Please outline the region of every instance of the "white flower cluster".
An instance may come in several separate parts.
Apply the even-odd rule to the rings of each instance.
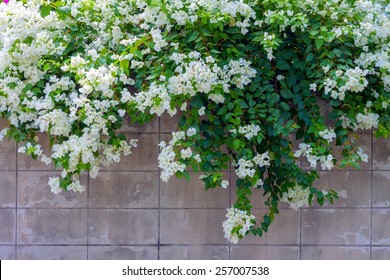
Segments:
[[[172,17],[178,25],[184,25],[187,23],[195,23],[198,19],[198,15],[206,12],[209,13],[210,21],[214,23],[220,21],[225,20],[225,16],[229,16],[238,20],[231,23],[234,27],[234,25],[240,28],[242,33],[246,34],[248,31],[247,27],[249,27],[251,19],[255,19],[255,13],[249,4],[245,4],[243,0],[234,1],[228,0],[174,0],[166,6]]]
[[[161,149],[158,157],[159,167],[160,168],[162,169],[160,177],[163,182],[168,182],[169,178],[179,171],[182,172],[185,170],[186,165],[175,160],[176,156],[176,154],[173,149],[173,145],[166,145],[166,143],[162,141],[159,145]]]
[[[197,92],[208,93],[216,86],[221,83],[220,78],[220,74],[222,73],[222,69],[218,67],[213,59],[208,63],[202,59],[200,53],[194,51],[186,55],[175,53],[170,58],[178,65],[175,70],[177,74],[176,76],[172,76],[169,80],[168,88],[169,92],[175,95],[185,95],[194,96]],[[190,62],[186,62],[189,58]]]
[[[62,176],[64,179],[68,174],[76,171],[80,163],[85,164],[90,164],[91,168],[90,175],[92,178],[96,178],[101,165],[109,165],[115,162],[120,162],[121,152],[125,155],[131,154],[131,149],[137,146],[137,139],[131,139],[129,142],[125,141],[121,141],[118,147],[102,142],[95,136],[87,133],[80,137],[75,135],[71,135],[68,140],[63,142],[60,144],[56,144],[52,146],[53,153],[51,156],[52,159],[58,159],[67,156],[69,157],[69,165],[66,170],[63,171]],[[99,153],[98,157],[94,154]]]
[[[377,128],[379,123],[379,115],[368,111],[368,108],[365,108],[364,113],[357,113],[356,116],[356,123],[352,122],[347,116],[342,116],[339,118],[342,122],[342,126],[345,128],[349,128],[355,130],[360,129],[369,130],[373,128]]]
[[[18,150],[19,153],[28,153],[33,154],[37,156],[41,156],[43,152],[41,148],[41,145],[38,144],[34,145],[29,142],[28,142],[23,146],[21,146]]]
[[[236,173],[238,177],[242,179],[247,177],[252,177],[255,175],[256,171],[253,167],[255,166],[253,162],[250,160],[246,160],[242,158],[233,166],[237,167],[235,169],[235,173]]]
[[[240,238],[244,237],[247,233],[255,224],[255,216],[249,214],[245,211],[234,208],[227,209],[226,219],[223,224],[224,237],[232,243],[236,244]]]
[[[359,158],[359,160],[360,160],[367,163],[368,161],[368,154],[364,153],[363,149],[362,148],[358,148],[357,152],[356,153]]]
[[[330,154],[326,155],[318,156],[313,153],[313,149],[310,144],[303,143],[299,143],[299,150],[297,150],[294,154],[294,156],[298,158],[299,157],[303,155],[304,155],[310,164],[310,165],[313,169],[317,167],[317,162],[320,162],[322,170],[326,169],[331,170],[334,166],[333,159],[334,161],[334,156]]]
[[[3,141],[4,137],[8,134],[8,128],[5,128],[1,130],[0,133],[0,142]]]
[[[319,132],[319,136],[326,140],[327,140],[328,143],[332,142],[334,137],[335,138],[336,138],[336,134],[333,129],[326,129],[324,130]]]
[[[228,64],[223,67],[223,71],[222,78],[225,82],[226,84],[229,82],[241,89],[242,89],[251,82],[251,78],[254,78],[256,75],[256,70],[250,67],[250,62],[245,60],[241,58],[242,59],[236,60],[230,60]]]
[[[72,182],[67,186],[67,190],[70,191],[78,192],[82,192],[86,190],[84,186],[82,185],[81,184],[78,176],[73,176],[72,178]],[[62,188],[60,186],[60,178],[58,177],[50,177],[48,183],[51,190],[54,194],[60,193],[62,192]]]
[[[137,109],[144,113],[147,108],[150,108],[150,113],[160,116],[163,112],[167,111],[171,116],[175,115],[177,111],[176,108],[172,108],[171,103],[171,98],[167,91],[166,87],[163,85],[159,85],[156,83],[152,83],[147,91],[142,91],[138,93],[133,97],[129,98],[134,101],[135,101]]]
[[[223,88],[225,93],[228,93],[232,85],[241,88],[250,83],[252,78],[256,76],[256,71],[250,67],[250,62],[241,59],[236,61],[231,59],[228,64],[221,68],[217,65],[215,60],[210,56],[202,59],[200,53],[194,51],[186,55],[179,53],[173,53],[170,58],[176,64],[175,75],[170,77],[168,81],[162,80],[160,84],[152,83],[147,90],[139,92],[134,96],[124,99],[134,101],[138,109],[142,112],[149,108],[151,113],[159,116],[166,110],[171,116],[177,113],[177,109],[171,107],[172,96],[194,97],[198,92],[208,94],[208,99],[216,103],[223,103],[225,99],[224,95],[214,93],[213,90],[218,87]]]
[[[270,159],[268,151],[262,154],[258,154],[251,160],[246,160],[242,158],[237,161],[239,162],[234,163],[235,171],[235,172],[239,178],[243,179],[247,177],[251,178],[255,175],[256,171],[256,169],[255,171],[256,166],[261,167],[270,165]],[[261,184],[261,181],[257,183]]]
[[[310,192],[309,188],[304,188],[299,185],[297,185],[293,188],[289,188],[288,192],[283,193],[283,195],[281,199],[282,202],[289,203],[291,208],[295,210],[297,210],[302,207],[305,207],[309,205],[309,200],[308,200],[310,193]]]
[[[248,139],[249,140],[258,135],[261,130],[260,126],[259,126],[252,123],[244,126],[240,126],[237,132],[237,129],[232,129],[228,131],[232,133],[234,134],[237,133],[244,135],[244,137]]]
[[[368,130],[372,128],[376,128],[378,127],[379,119],[379,115],[374,113],[367,113],[365,114],[359,113],[356,115],[357,127],[357,128],[364,129]]]
[[[200,155],[194,153],[190,147],[181,149],[177,154],[174,149],[175,145],[179,147],[178,141],[186,139],[186,136],[191,137],[196,134],[196,128],[189,128],[186,132],[182,131],[172,132],[172,140],[167,143],[163,141],[159,143],[160,151],[158,158],[159,166],[162,170],[160,177],[162,181],[167,182],[171,176],[175,175],[176,172],[183,172],[187,166],[176,159],[177,157],[183,160],[193,158],[197,162],[201,161]]]
[[[358,67],[346,70],[345,73],[341,70],[337,70],[332,78],[327,78],[324,82],[324,88],[325,94],[330,94],[332,98],[341,100],[345,100],[345,96],[348,91],[355,92],[361,92],[367,87],[368,83],[367,79],[365,78],[369,72],[368,70],[363,70]]]
[[[229,186],[229,182],[226,180],[222,180],[221,185],[221,187],[225,189]]]
[[[58,135],[69,136],[69,135],[71,131],[71,121],[68,115],[62,111],[57,109],[54,110],[45,114],[40,117],[35,121],[37,126],[39,126],[41,132],[48,132],[50,128],[50,134],[54,135]]]

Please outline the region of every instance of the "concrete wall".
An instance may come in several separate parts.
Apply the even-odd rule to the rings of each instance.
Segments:
[[[157,161],[159,141],[166,138],[174,128],[174,121],[164,117],[142,129],[126,126],[123,130],[129,137],[140,137],[140,144],[133,154],[107,170],[101,172],[97,179],[82,177],[89,190],[81,194],[68,193],[53,195],[47,186],[47,179],[58,171],[17,153],[17,144],[7,141],[0,143],[0,259],[390,259],[390,140],[374,140],[370,134],[361,134],[361,144],[370,156],[370,161],[358,171],[351,170],[324,172],[318,185],[322,187],[334,187],[343,197],[334,205],[321,208],[315,206],[295,211],[285,205],[267,235],[262,238],[248,237],[237,245],[230,245],[224,238],[221,224],[234,196],[234,190],[217,189],[206,192],[195,175],[192,182],[173,178],[168,184],[160,182]],[[260,194],[256,200],[256,213],[260,214],[264,212]],[[228,170],[225,177],[232,181],[234,177]]]

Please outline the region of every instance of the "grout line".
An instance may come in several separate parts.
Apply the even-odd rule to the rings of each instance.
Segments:
[[[140,207],[136,208],[128,207],[117,207],[113,208],[107,207],[91,207],[85,206],[87,207],[19,207],[18,210],[43,210],[41,209],[48,210],[60,210],[64,209],[75,210],[118,210],[130,210],[134,211],[141,210],[201,210],[226,210],[226,207],[176,207],[178,208],[172,207]],[[322,207],[324,208],[318,207],[303,207],[300,209],[307,210],[320,210],[318,211],[336,210],[340,209],[341,210],[389,210],[389,207],[375,207],[365,206],[363,207]],[[284,207],[278,209],[282,210],[291,210],[293,209]],[[253,208],[253,210],[264,210],[267,208]],[[5,207],[0,209],[16,209],[13,207]]]
[[[153,243],[147,243],[135,244],[129,243],[117,244],[103,243],[101,244],[89,244],[89,247],[158,247],[156,246],[165,247],[180,247],[203,246],[229,246],[229,243],[205,243],[183,244],[178,244],[170,243],[162,244],[158,245]],[[300,247],[298,246],[307,247],[331,247],[354,248],[358,248],[365,247],[370,248],[370,244],[316,244],[318,243],[310,244],[312,243],[304,244],[288,244],[272,243],[264,244],[249,243],[245,244],[234,244],[230,247],[246,247],[250,246],[267,247]],[[27,247],[86,247],[86,245],[81,243],[77,243],[73,244],[65,243],[50,244],[40,243],[33,244],[23,244],[20,246]],[[390,245],[372,245],[373,248],[384,248],[388,249]],[[7,247],[15,247],[11,244],[0,244],[0,246]]]

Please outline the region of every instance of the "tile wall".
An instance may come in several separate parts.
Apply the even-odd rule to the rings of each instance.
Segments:
[[[92,179],[85,175],[81,180],[88,187],[85,193],[67,193],[53,195],[47,186],[48,178],[58,173],[54,168],[34,161],[23,155],[17,153],[17,145],[10,141],[0,142],[0,259],[390,259],[390,140],[375,139],[369,134],[360,134],[361,144],[370,156],[370,162],[363,165],[361,170],[336,170],[323,173],[317,184],[320,188],[333,188],[339,191],[341,199],[331,206],[320,207],[316,206],[295,211],[284,205],[266,237],[260,238],[249,237],[235,245],[230,245],[224,238],[221,224],[225,217],[225,210],[234,200],[234,190],[217,189],[205,192],[202,184],[194,174],[192,182],[172,178],[168,184],[160,182],[157,160],[159,140],[167,138],[176,121],[162,116],[143,129],[127,126],[121,129],[130,138],[140,138],[139,146],[131,156],[101,172],[97,179]],[[261,215],[264,211],[261,195],[257,194],[255,213]],[[233,184],[234,176],[228,169],[225,175]]]

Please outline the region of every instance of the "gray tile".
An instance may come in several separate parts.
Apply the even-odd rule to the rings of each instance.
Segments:
[[[124,119],[122,127],[117,131],[120,133],[159,133],[159,119],[158,117],[154,117],[154,119],[147,123],[141,126],[137,124],[133,124],[130,120],[130,119],[127,115]]]
[[[87,240],[87,209],[19,209],[18,214],[18,235],[17,233],[18,244],[22,245],[35,244],[67,244],[71,245],[78,244],[86,244]]]
[[[1,224],[0,231],[0,244],[3,245],[14,244],[15,242],[15,210],[13,209],[0,209],[0,226]]]
[[[90,180],[90,207],[101,208],[158,208],[158,172],[100,172],[98,178]]]
[[[179,246],[171,245],[169,246],[164,246],[160,247],[160,259],[165,260],[227,260],[229,257],[229,246],[219,246],[209,245],[205,246],[195,245],[189,245]]]
[[[267,207],[264,203],[268,200],[268,195],[264,196],[264,190],[262,189],[257,189],[253,188],[252,191],[251,202],[254,209],[267,209]],[[232,186],[230,189],[231,194],[231,198],[230,205],[234,205],[237,199],[237,194],[236,196],[237,189],[235,185],[235,179],[232,179]],[[289,208],[289,205],[285,203],[281,202],[279,208]],[[232,177],[234,176],[232,173]]]
[[[252,196],[250,197],[252,205],[254,209],[268,209],[268,206],[265,205],[265,203],[269,197],[269,195],[268,194],[264,196],[264,191],[265,190],[261,189],[252,188],[251,190],[252,192]],[[234,205],[236,201],[237,197],[236,193],[238,189],[237,190],[236,183],[237,177],[233,170],[232,172],[231,177],[231,189],[230,187],[231,196],[230,205]],[[284,202],[280,202],[279,205],[279,209],[290,208],[289,204]]]
[[[15,250],[15,246],[0,246],[0,260],[15,260],[16,258]]]
[[[327,172],[321,172],[320,175],[321,175],[320,179],[315,182],[315,187],[319,190],[327,190],[332,189],[338,192],[339,196],[339,200],[335,200],[333,205],[327,202],[324,205],[324,207],[369,207],[371,204],[371,173],[368,171],[331,171]],[[317,206],[319,204],[314,204]]]
[[[379,138],[378,139],[374,138],[373,145],[373,169],[376,170],[390,170],[390,143],[389,139]]]
[[[17,246],[17,259],[22,260],[82,260],[87,259],[87,246]]]
[[[202,181],[198,178],[201,173],[190,173],[191,177],[191,182],[183,178],[180,179],[173,177],[166,183],[161,183],[161,208],[227,208],[229,205],[229,189],[218,188],[214,189],[206,190]],[[228,180],[228,175],[226,172],[225,176]]]
[[[258,245],[256,246],[243,245],[239,246],[231,246],[231,259],[234,260],[299,260],[299,246],[264,246]]]
[[[157,246],[89,246],[88,259],[97,260],[156,260],[158,257]]]
[[[145,244],[157,244],[158,226],[158,210],[118,210],[90,209],[89,234],[89,243],[92,244],[122,245]]]
[[[362,209],[306,209],[302,211],[302,244],[308,244],[312,245],[317,244],[348,245],[366,245],[370,244],[370,210]]]
[[[18,206],[21,207],[32,208],[36,207],[45,208],[59,208],[87,207],[87,191],[81,193],[70,191],[62,191],[61,193],[57,194],[52,193],[48,183],[49,177],[60,176],[60,173],[51,171],[22,171],[18,173]],[[82,185],[87,186],[88,184],[87,177],[86,175],[82,175],[80,180]]]
[[[160,120],[161,132],[164,133],[170,133],[178,130],[177,125],[181,117],[181,114],[179,113],[175,115],[172,118],[169,114],[165,113],[161,116]]]
[[[0,208],[13,207],[15,207],[16,203],[16,172],[14,171],[0,171]],[[0,156],[1,158],[1,153]]]
[[[5,140],[1,141],[0,142],[0,155],[1,153],[0,160],[0,170],[16,170],[16,148],[17,146],[14,140],[3,139]]]
[[[373,172],[373,206],[376,207],[390,207],[390,171],[376,171],[378,172]]]
[[[301,258],[307,260],[370,260],[370,247],[358,246],[360,247],[336,246],[302,246],[301,251]]]
[[[18,160],[18,170],[54,170],[55,168],[53,163],[47,165],[39,159],[35,160],[30,156],[26,154],[20,153],[17,154]],[[48,135],[46,134],[38,134],[39,139],[39,143],[40,143],[42,147],[43,153],[44,154],[49,157],[51,155],[50,148],[50,140]],[[24,144],[19,142],[18,147],[20,147],[24,146]]]
[[[183,210],[180,209],[176,210],[161,210],[160,240],[161,244],[195,244],[199,245],[206,244],[226,244],[227,242],[223,233],[222,222],[225,220],[226,210],[216,210],[212,209],[208,210],[201,209]]]
[[[268,229],[270,230],[261,237],[257,236],[249,235],[240,240],[237,244],[257,244],[280,245],[298,245],[299,243],[300,212],[290,209],[281,209],[279,214],[275,216],[275,219]],[[253,213],[257,220],[258,223],[262,217],[266,214],[266,210],[257,210],[253,212]]]
[[[373,229],[372,230],[373,234],[372,241],[374,245],[384,245],[389,246],[390,244],[390,209],[384,209],[378,210],[380,209],[376,210],[372,210],[372,225]]]
[[[390,247],[381,246],[379,247],[373,247],[372,250],[372,259],[375,260],[390,260]]]
[[[115,163],[107,167],[102,167],[102,170],[128,171],[133,170],[158,170],[158,156],[159,150],[158,146],[159,142],[159,136],[154,134],[128,134],[127,137],[128,140],[133,139],[139,139],[138,143],[136,148],[132,148],[132,154],[125,156],[122,155],[119,163]]]

